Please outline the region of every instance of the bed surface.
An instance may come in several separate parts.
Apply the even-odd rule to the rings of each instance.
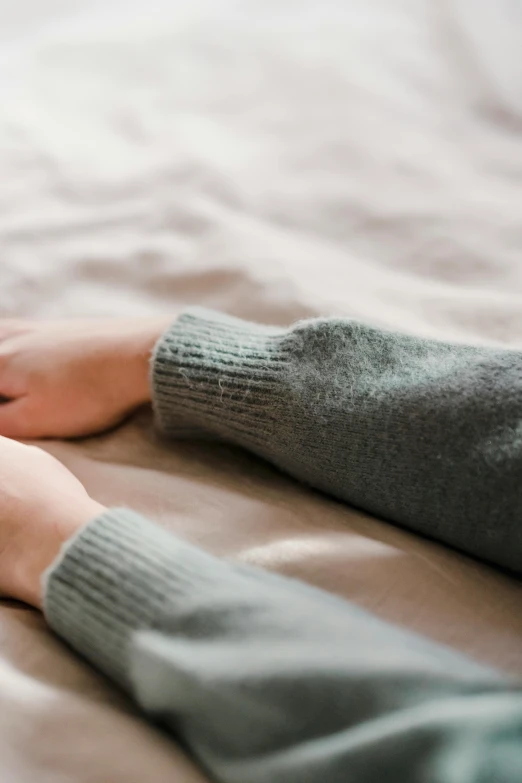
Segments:
[[[522,346],[522,130],[522,7],[506,0],[481,5],[463,0],[312,0],[256,0],[180,3],[152,0],[119,4],[30,0],[13,4],[0,1],[0,316],[61,317],[176,313],[192,302],[275,324],[321,314],[344,314],[388,327],[449,339]],[[166,446],[155,436],[146,410],[115,432],[73,443],[47,442],[46,447],[68,465],[101,503],[129,505],[211,551],[300,577],[344,596],[382,616],[510,672],[522,674],[522,587],[508,576],[315,494],[232,447],[185,442]],[[121,696],[46,631],[40,616],[22,606],[0,602],[0,780],[15,783],[119,783],[206,780],[180,751],[135,717]]]

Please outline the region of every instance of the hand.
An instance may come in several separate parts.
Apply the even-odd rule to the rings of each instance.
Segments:
[[[40,449],[0,437],[0,594],[26,602],[40,608],[42,603],[40,582],[42,574],[57,556],[63,543],[85,524],[104,510],[102,506],[91,499],[82,485],[62,464],[49,454]]]
[[[48,322],[26,321],[0,321],[0,397],[8,400],[0,403],[0,434],[11,438],[74,437],[103,430],[119,422],[132,410],[150,399],[149,382],[149,358],[155,343],[173,319],[157,320],[77,320]]]

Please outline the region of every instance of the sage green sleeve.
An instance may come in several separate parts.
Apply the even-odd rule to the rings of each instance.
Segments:
[[[162,720],[175,739],[180,739],[213,780],[228,783],[454,783],[520,783],[522,766],[522,692],[520,686],[446,649],[380,621],[346,602],[303,584],[248,567],[219,560],[183,542],[128,510],[110,510],[87,525],[66,547],[45,578],[45,613],[50,626],[93,664],[125,689],[152,720]],[[153,359],[152,382],[157,424],[171,437],[202,435],[237,443],[270,460],[299,479],[369,511],[509,568],[521,571],[521,355],[514,351],[451,345],[382,331],[350,320],[324,319],[300,323],[290,329],[267,328],[199,309],[183,315],[159,341]]]
[[[448,650],[386,624],[346,602],[301,583],[217,559],[172,536],[136,514],[121,509],[106,511],[72,538],[45,578],[45,615],[52,628],[89,661],[125,689],[151,719],[162,722],[175,740],[181,740],[212,780],[224,783],[469,783],[520,783],[522,766],[522,693],[520,687]]]
[[[300,322],[288,329],[261,326],[203,309],[187,311],[170,328],[157,345],[152,368],[152,386],[158,426],[170,437],[205,435],[236,443],[258,454],[300,480],[371,513],[506,568],[522,573],[522,352],[512,350],[451,344],[390,332],[347,319],[319,319]]]

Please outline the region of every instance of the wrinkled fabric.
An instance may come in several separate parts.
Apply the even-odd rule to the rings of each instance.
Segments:
[[[199,304],[276,325],[314,315],[348,315],[381,326],[444,339],[522,346],[521,185],[520,10],[508,0],[487,5],[455,0],[266,1],[170,3],[153,0],[117,4],[26,0],[0,10],[0,316],[37,318],[175,313],[188,304]],[[243,453],[211,443],[163,444],[152,431],[150,414],[146,410],[117,431],[83,441],[44,444],[79,476],[93,496],[105,504],[131,506],[208,550],[295,576],[344,596],[379,615],[509,672],[522,673],[520,584],[501,573],[310,492]],[[133,716],[120,696],[45,630],[42,619],[27,609],[4,602],[0,608],[0,778],[20,783],[74,778],[80,783],[204,780],[179,750]]]

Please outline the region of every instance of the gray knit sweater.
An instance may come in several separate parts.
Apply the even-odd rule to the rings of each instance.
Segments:
[[[339,599],[295,581],[219,560],[181,541],[127,510],[111,510],[91,522],[70,542],[47,576],[44,612],[51,626],[94,664],[125,688],[151,717],[161,717],[216,780],[228,783],[365,783],[518,783],[522,777],[522,694],[519,687],[453,653],[382,622]],[[291,329],[261,327],[201,309],[184,314],[160,340],[153,359],[152,384],[157,423],[167,436],[211,436],[243,445],[305,482],[371,512],[513,570],[522,571],[522,355],[515,351],[452,345],[386,332],[350,320],[324,319],[300,323]]]

